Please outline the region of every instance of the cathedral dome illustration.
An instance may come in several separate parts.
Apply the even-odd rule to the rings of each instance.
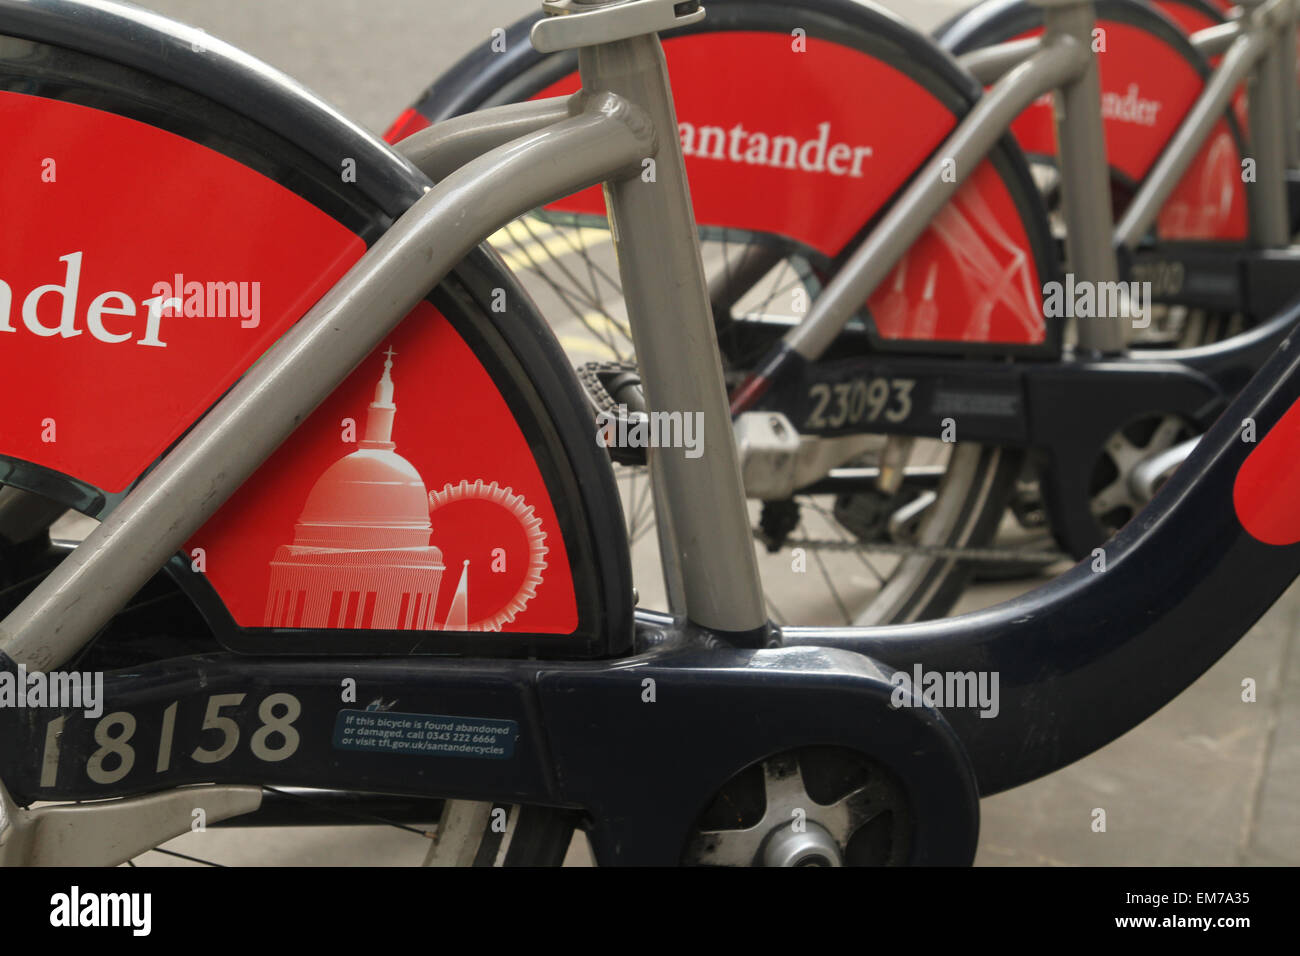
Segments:
[[[295,544],[325,547],[357,547],[363,540],[381,547],[428,545],[431,531],[425,486],[420,475],[412,465],[394,451],[366,448],[361,449],[339,460],[324,472],[308,497],[296,526]]]
[[[430,544],[432,531],[426,486],[414,465],[398,454],[391,435],[395,412],[392,372],[394,352],[390,348],[368,412],[361,446],[326,469],[310,491],[295,527],[293,543],[280,546],[273,558],[264,624],[273,627],[408,629],[434,629],[434,613],[444,567],[441,550]]]

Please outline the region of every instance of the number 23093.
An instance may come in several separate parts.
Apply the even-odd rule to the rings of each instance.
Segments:
[[[913,411],[913,392],[917,380],[877,377],[869,379],[859,378],[835,384],[819,383],[810,386],[808,398],[813,406],[804,426],[811,429],[833,429],[881,420],[896,423],[904,422]]]

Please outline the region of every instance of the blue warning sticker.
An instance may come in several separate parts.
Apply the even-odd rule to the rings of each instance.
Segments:
[[[337,714],[333,744],[336,749],[430,756],[452,756],[494,759],[506,759],[513,756],[519,726],[514,720],[360,710],[343,710]]]

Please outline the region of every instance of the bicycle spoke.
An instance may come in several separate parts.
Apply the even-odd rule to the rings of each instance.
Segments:
[[[846,624],[851,624],[853,619],[844,602],[829,573],[818,549],[812,549],[812,554],[827,584],[828,589]],[[806,535],[807,533],[801,520],[799,527]]]
[[[607,235],[582,224],[584,219],[532,214],[509,225],[494,241],[507,248],[544,306],[562,314],[550,317],[561,343],[570,354],[597,353],[635,362],[635,352],[621,296],[619,277],[610,266],[615,250],[603,247]],[[768,329],[798,320],[800,289],[813,301],[823,287],[819,272],[801,248],[788,241],[725,228],[705,229],[701,244],[721,357],[728,374],[744,373],[771,345]],[[908,544],[893,541],[881,526],[858,529],[842,522],[825,495],[817,499],[805,495],[795,499],[806,515],[791,520],[804,548],[811,551],[822,585],[767,597],[768,612],[775,621],[800,621],[810,614],[851,623],[857,617],[850,609],[868,605],[904,568],[909,580],[922,583],[928,561],[903,563]],[[641,467],[616,465],[616,473],[636,575],[655,575],[641,590],[642,595],[658,594],[663,565],[651,553],[658,545],[653,487]],[[759,558],[765,576],[777,573],[770,561]],[[853,559],[829,557],[837,551],[853,551]],[[870,553],[878,545],[889,561]],[[823,525],[830,531],[814,535]]]
[[[576,296],[572,290],[563,287],[538,264],[531,251],[513,234],[507,228],[506,235],[518,246],[520,253],[527,258],[531,266],[529,271],[543,281],[561,302],[586,329],[594,339],[604,345],[615,359],[623,361],[626,357],[624,350],[620,349],[611,336],[604,333],[593,324],[597,318],[615,327],[630,343],[630,333],[626,333],[623,327],[603,310],[599,302],[587,298],[588,311],[581,308],[581,296]],[[572,281],[573,275],[564,270]],[[579,304],[575,305],[574,298],[579,298]]]
[[[630,330],[616,321],[604,308],[599,296],[598,290],[593,288],[592,294],[584,296],[586,305],[590,308],[607,316],[626,337],[630,341]],[[553,266],[581,290],[581,284],[573,272],[566,267],[559,258],[551,257]],[[525,220],[518,220],[524,223],[523,228],[528,231],[530,236],[536,237],[536,234]],[[529,259],[533,264],[533,268],[540,272],[540,268],[529,252]]]
[[[810,505],[814,510],[825,518],[832,531],[841,541],[853,541],[853,536],[834,517],[832,513],[809,499]],[[883,586],[887,580],[885,576],[881,574],[869,560],[861,549],[856,548],[851,551],[879,582]]]
[[[150,852],[154,852],[216,868],[226,868],[227,864],[221,864],[190,855],[171,850],[167,850],[160,847],[154,847]]]

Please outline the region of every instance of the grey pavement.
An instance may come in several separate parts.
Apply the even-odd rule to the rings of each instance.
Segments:
[[[476,45],[489,39],[493,30],[540,11],[540,0],[274,0],[148,0],[136,4],[208,31],[254,55],[299,80],[355,120],[380,133],[430,83]],[[923,29],[927,30],[967,4],[914,1],[887,5]]]
[[[1299,864],[1300,846],[1300,589],[1293,588],[1250,634],[1187,691],[1128,735],[1059,773],[984,801],[979,864]],[[497,28],[539,9],[536,0],[304,0],[300,2],[253,0],[150,0],[142,5],[210,31],[294,76],[357,120],[379,133],[432,79]],[[225,862],[280,863],[416,863],[423,850],[380,828],[318,830],[310,845],[284,843],[263,831],[233,831],[188,837],[174,846],[194,850],[203,840],[225,839]],[[964,5],[899,1],[887,5],[921,28],[929,28]],[[976,587],[962,607],[990,604],[1033,582],[1010,586]],[[1244,678],[1258,682],[1257,703],[1240,700]],[[1106,832],[1092,831],[1096,808],[1106,810]],[[583,861],[582,847],[575,847],[570,862]],[[150,862],[168,862],[152,853]]]
[[[1300,587],[1298,583],[1210,670],[1152,717],[1109,745],[1057,773],[982,801],[982,830],[976,865],[1300,865],[1300,622]],[[1015,589],[985,585],[967,595],[957,611],[1003,600]],[[1256,681],[1256,703],[1242,701],[1243,679]],[[1106,811],[1106,832],[1093,831],[1093,813],[1098,807]]]

